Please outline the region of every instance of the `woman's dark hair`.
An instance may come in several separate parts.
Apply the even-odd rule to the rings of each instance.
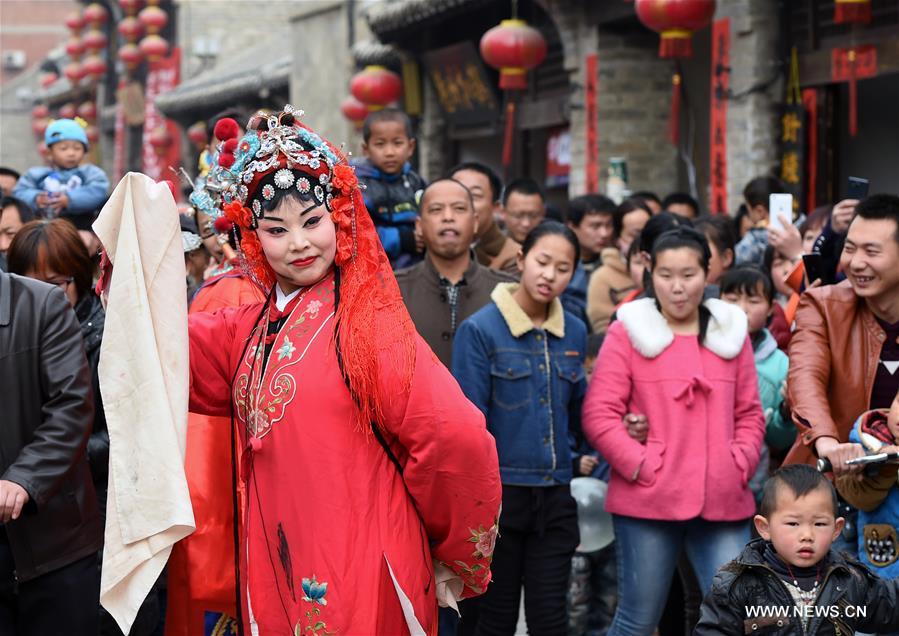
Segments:
[[[832,213],[833,205],[825,205],[814,209],[799,226],[800,236],[804,237],[807,232],[816,228],[823,229]]]
[[[630,245],[626,255],[626,262],[629,268],[632,259],[636,255],[641,252],[641,246],[640,235],[638,235]]]
[[[643,190],[632,193],[631,198],[638,199],[644,201],[653,201],[661,207],[662,203],[661,200],[657,194],[651,191]]]
[[[694,223],[694,228],[705,235],[705,236],[710,243],[714,244],[719,254],[723,255],[729,250],[733,253],[735,249],[736,241],[731,220],[725,215],[714,215],[701,218]]]
[[[264,186],[268,184],[272,184],[274,189],[274,196],[269,200],[262,198],[261,194],[257,194],[264,212],[272,212],[284,201],[293,199],[300,203],[308,205],[315,201],[312,191],[304,193],[293,187],[282,189],[274,185],[274,175],[277,173],[271,173],[259,182],[256,189],[256,193],[261,193]],[[296,175],[301,174],[307,178],[315,180],[307,174],[300,171],[294,171]]]
[[[604,195],[598,194],[586,194],[574,198],[569,201],[565,219],[576,227],[579,227],[585,216],[597,214],[613,215],[616,208],[615,203],[609,198]]]
[[[616,207],[613,214],[613,234],[616,238],[620,237],[623,227],[623,220],[626,215],[637,210],[644,211],[649,214],[650,218],[653,216],[651,210],[642,198],[630,197]]]
[[[555,221],[545,221],[529,232],[524,241],[521,248],[522,254],[525,257],[538,241],[545,236],[554,235],[558,235],[564,237],[571,245],[574,250],[574,265],[580,262],[580,246],[576,235],[570,228],[559,222]]]
[[[684,248],[693,249],[699,256],[701,265],[704,271],[708,273],[711,254],[708,242],[705,236],[693,227],[682,226],[664,233],[654,243],[650,256],[651,268],[655,268],[658,255],[665,251]]]
[[[683,225],[690,226],[691,222],[684,217],[668,212],[663,211],[650,219],[644,227],[640,235],[640,250],[651,254],[655,242],[659,237],[667,232]]]
[[[5,208],[10,207],[14,207],[17,209],[23,224],[27,223],[34,220],[36,216],[32,208],[20,199],[10,196],[7,196],[0,198],[0,218],[2,218],[2,213]]]
[[[758,294],[759,286],[761,286],[762,294],[772,305],[774,301],[775,293],[773,282],[769,274],[758,267],[753,265],[746,265],[732,269],[725,273],[719,282],[720,291],[721,295],[729,293],[740,293],[750,296]]]
[[[7,253],[8,269],[12,273],[24,276],[30,271],[39,273],[50,269],[63,276],[72,276],[79,298],[89,292],[92,284],[95,264],[76,229],[68,220],[58,218],[51,220],[35,220],[24,225],[14,237]]]
[[[650,281],[652,272],[655,268],[658,255],[666,251],[685,248],[694,250],[699,257],[701,266],[705,273],[708,273],[711,254],[708,242],[704,235],[692,227],[682,226],[665,233],[655,241],[651,254]],[[703,344],[711,316],[710,311],[701,303],[698,308],[699,314],[699,342]],[[649,286],[646,291],[655,298],[654,290]],[[656,297],[657,308],[661,311],[661,305]]]
[[[700,206],[697,200],[688,193],[680,192],[675,192],[668,195],[662,200],[661,205],[663,210],[667,210],[672,205],[688,205],[693,211],[693,219],[698,218],[701,214]]]
[[[755,178],[748,182],[743,191],[743,196],[748,205],[753,207],[757,205],[761,205],[768,210],[770,195],[774,193],[780,193],[785,191],[785,187],[782,181],[773,175],[768,175]]]

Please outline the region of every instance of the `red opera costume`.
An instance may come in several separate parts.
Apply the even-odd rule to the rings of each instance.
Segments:
[[[413,329],[347,159],[295,119],[300,113],[287,106],[282,114],[255,117],[243,139],[229,126],[215,127],[220,146],[218,175],[231,174],[219,182],[226,216],[236,224],[243,270],[271,293],[265,302],[190,315],[190,411],[233,420],[239,448],[238,489],[246,494],[240,504],[238,581],[241,617],[246,634],[436,634],[438,591],[452,600],[482,593],[488,584],[501,495],[495,444],[478,409],[468,402],[453,378]],[[271,200],[275,189],[295,188],[328,210],[337,230],[337,254],[331,272],[278,309],[273,288],[275,280],[255,233],[262,200]]]

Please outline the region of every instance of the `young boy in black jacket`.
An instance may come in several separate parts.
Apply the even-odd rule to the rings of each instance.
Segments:
[[[855,631],[874,632],[899,630],[899,580],[881,580],[855,560],[830,548],[842,529],[845,520],[837,516],[837,497],[832,485],[821,473],[806,465],[789,465],[778,470],[765,485],[759,514],[753,520],[761,538],[750,542],[738,558],[723,567],[715,577],[712,588],[702,605],[700,619],[693,636],[744,634],[835,635],[851,636]]]

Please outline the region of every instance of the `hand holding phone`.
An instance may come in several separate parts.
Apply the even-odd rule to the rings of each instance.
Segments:
[[[769,197],[769,214],[768,229],[784,230],[783,219],[787,219],[787,222],[791,222],[793,215],[793,196],[788,193],[772,193]]]
[[[806,277],[809,284],[813,284],[815,280],[820,280],[822,284],[829,284],[830,282],[827,274],[823,256],[814,252],[813,254],[805,254],[802,256]]]
[[[849,199],[862,200],[868,196],[869,184],[869,180],[862,178],[849,176],[848,181],[847,198]]]

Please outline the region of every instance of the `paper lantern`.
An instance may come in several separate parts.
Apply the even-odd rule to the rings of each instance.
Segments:
[[[397,100],[402,94],[402,81],[398,75],[382,66],[370,65],[352,77],[350,84],[350,91],[355,98],[368,106],[370,110],[381,108]]]
[[[148,143],[151,145],[158,156],[164,156],[167,154],[172,142],[172,138],[166,126],[163,125],[156,128],[149,134]]]
[[[167,41],[158,35],[153,34],[147,36],[142,39],[139,45],[140,50],[147,60],[151,62],[156,61],[164,57],[168,52],[169,45]]]
[[[348,96],[341,104],[341,113],[358,128],[361,128],[369,112],[368,107],[363,103],[352,96]]]
[[[691,39],[692,33],[708,25],[715,12],[715,0],[636,0],[635,9],[639,20],[650,29],[659,33],[661,37],[659,52],[660,58],[683,58],[692,56],[692,48]]]
[[[123,63],[127,70],[133,71],[139,67],[143,60],[143,54],[138,46],[133,43],[128,43],[120,47],[117,55],[119,60]]]
[[[65,52],[74,60],[78,60],[85,50],[84,43],[82,39],[76,36],[72,36],[65,44]]]
[[[71,102],[65,104],[60,107],[58,113],[60,118],[65,119],[73,119],[76,117],[77,113],[76,105]]]
[[[97,109],[96,104],[92,101],[86,101],[79,105],[77,109],[77,115],[86,121],[90,123],[96,122],[97,116]]]
[[[96,29],[92,29],[85,34],[82,39],[82,42],[86,51],[93,52],[98,52],[106,48],[108,40],[105,34],[101,31]]]
[[[73,86],[77,85],[84,77],[85,73],[80,64],[76,62],[72,62],[64,68],[64,73],[67,79],[71,82]]]
[[[105,24],[108,18],[108,13],[104,6],[98,3],[92,3],[85,8],[83,12],[83,19],[86,24],[99,28],[104,24]]]
[[[117,29],[120,35],[128,42],[135,42],[140,39],[140,38],[143,33],[143,26],[137,18],[132,16],[123,18],[118,24]]]
[[[157,34],[165,27],[168,21],[168,16],[166,12],[157,6],[150,5],[139,12],[138,18],[141,23],[149,34]]]
[[[33,119],[38,119],[45,118],[49,117],[50,112],[48,107],[44,104],[39,104],[34,106],[31,113]]]
[[[538,30],[528,25],[523,19],[507,19],[485,33],[480,42],[480,52],[486,63],[500,72],[499,87],[504,90],[524,90],[527,86],[527,72],[542,63],[547,54],[547,43]]]
[[[84,60],[82,67],[87,77],[94,81],[98,81],[107,72],[107,66],[105,61],[98,55],[91,55]]]
[[[870,0],[835,0],[834,9],[834,22],[838,24],[868,24],[871,20],[871,5]]]
[[[65,19],[65,24],[73,34],[79,34],[85,25],[85,21],[81,12],[78,10],[67,15]]]

